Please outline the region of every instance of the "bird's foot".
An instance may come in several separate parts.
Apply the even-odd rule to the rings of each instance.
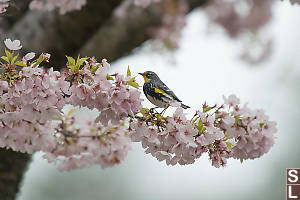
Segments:
[[[164,108],[162,112],[160,114],[162,117],[163,115],[169,106],[165,108]]]
[[[150,109],[150,112],[153,113],[154,109],[156,113],[157,111],[155,109],[160,107],[154,107]]]

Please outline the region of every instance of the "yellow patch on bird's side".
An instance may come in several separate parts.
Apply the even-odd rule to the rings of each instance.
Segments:
[[[165,92],[157,88],[155,88],[155,93],[159,93],[164,95],[165,93]]]

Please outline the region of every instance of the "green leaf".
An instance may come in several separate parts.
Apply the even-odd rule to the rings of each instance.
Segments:
[[[5,48],[5,52],[7,57],[9,61],[9,64],[12,59],[13,57],[13,51],[12,53],[8,50]]]
[[[8,57],[4,56],[2,56],[1,59],[2,59],[9,63],[9,61]]]
[[[259,124],[259,125],[261,129],[264,125],[264,123],[262,122],[260,123]]]
[[[76,68],[76,66],[74,65],[70,65],[67,67],[74,71]]]
[[[67,56],[66,55],[68,62],[68,64],[71,65],[75,66],[76,62],[75,64],[75,59],[71,57]]]
[[[127,77],[130,76],[131,76],[131,72],[128,64],[127,73]]]
[[[242,122],[240,118],[240,115],[236,115],[234,116],[235,120],[235,124],[239,125],[240,127],[242,124]]]
[[[137,89],[139,89],[139,84],[135,82],[130,80],[131,81],[127,81],[127,84]]]
[[[44,61],[43,54],[43,53],[39,56],[40,57],[33,61],[34,64],[33,67],[37,67],[38,65]]]
[[[214,107],[207,106],[207,107],[203,109],[204,114],[206,112],[207,112],[213,108]]]
[[[158,113],[155,114],[155,115],[158,121],[160,121],[162,118],[160,114]]]
[[[125,121],[124,120],[120,122],[120,126],[125,126]]]
[[[80,58],[77,62],[76,65],[80,67],[77,69],[79,69],[82,64],[89,58],[87,57],[82,57],[84,58]]]
[[[231,151],[232,149],[232,144],[229,142],[225,142],[227,146]]]
[[[96,129],[94,128],[90,128],[90,132],[92,133],[96,132]]]
[[[59,118],[53,118],[52,120],[58,121],[62,120]]]
[[[75,70],[79,70],[80,66],[79,64],[79,60],[80,56],[78,55],[74,69]]]
[[[92,72],[96,72],[100,65],[99,63],[98,65],[94,66],[95,65],[91,65],[91,70]]]
[[[114,80],[114,78],[108,74],[106,76],[107,80]]]
[[[222,115],[216,115],[215,118],[216,120],[222,118]]]
[[[199,119],[198,124],[194,126],[200,131],[202,131],[203,127],[203,123],[201,119]]]
[[[14,56],[12,60],[11,64],[14,64],[15,60],[18,58],[18,54],[17,56]]]
[[[226,132],[224,134],[227,139],[228,139],[228,131],[224,131]]]
[[[89,57],[80,58],[80,55],[78,55],[75,67],[75,70],[79,70],[81,66],[88,58]]]
[[[26,67],[27,67],[27,65],[23,63],[24,62],[20,60],[15,63],[15,64],[19,66]]]
[[[77,110],[74,108],[73,108],[68,111],[67,116],[69,116]]]
[[[140,112],[143,116],[144,115],[148,112],[149,112],[149,109],[147,108],[142,108],[141,110],[140,108]]]
[[[199,120],[199,116],[198,116],[192,121],[193,125],[197,120],[198,118]]]
[[[199,119],[198,124],[199,130],[202,130],[203,128],[203,123],[201,119]]]
[[[240,120],[240,117],[242,116],[238,115],[234,115],[234,117],[236,120]]]

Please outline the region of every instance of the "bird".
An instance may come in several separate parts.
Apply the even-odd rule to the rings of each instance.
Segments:
[[[170,103],[180,103],[180,106],[185,109],[190,108],[190,107],[182,103],[182,101],[175,95],[173,91],[166,86],[160,79],[156,73],[152,71],[146,71],[144,72],[139,74],[143,76],[144,80],[143,89],[143,91],[146,97],[150,102],[156,106],[155,108],[164,108],[164,110],[160,113],[162,114],[169,107]]]

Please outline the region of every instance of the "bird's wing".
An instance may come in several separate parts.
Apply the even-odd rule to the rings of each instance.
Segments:
[[[175,100],[179,102],[183,102],[174,94],[175,93],[171,90],[161,81],[159,84],[160,85],[159,89],[158,87],[154,87],[157,88],[156,91],[162,93],[163,95],[171,100]]]

